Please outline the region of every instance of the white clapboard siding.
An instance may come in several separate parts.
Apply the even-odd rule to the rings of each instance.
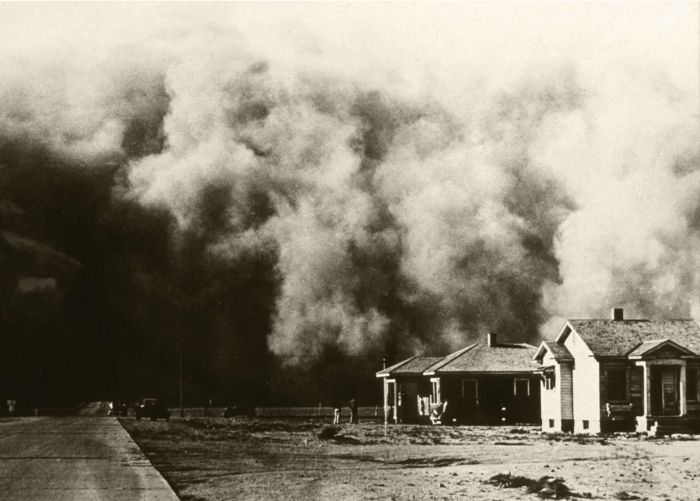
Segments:
[[[555,366],[555,387],[548,390],[542,382],[540,387],[541,393],[541,413],[544,429],[547,429],[549,420],[553,420],[558,423],[561,418],[560,379],[559,370],[558,372],[559,365],[554,359],[548,350],[543,358],[542,365],[547,366]]]
[[[573,391],[573,414],[575,421],[575,430],[579,427],[584,419],[590,423],[587,431],[595,433],[600,431],[600,390],[599,386],[600,376],[599,365],[592,352],[576,332],[572,331],[566,339],[564,344],[574,357],[575,363],[572,375]]]

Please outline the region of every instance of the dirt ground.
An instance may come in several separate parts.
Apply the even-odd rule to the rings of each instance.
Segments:
[[[618,434],[605,437],[552,436],[540,434],[537,428],[389,425],[378,423],[345,424],[335,430],[326,430],[327,438],[318,437],[328,422],[296,419],[195,418],[154,422],[125,418],[120,421],[183,500],[278,499],[397,499],[538,500],[537,494],[528,493],[525,487],[505,488],[484,482],[496,474],[511,474],[537,479],[543,476],[561,477],[576,497],[599,499],[700,500],[700,437],[684,436],[665,439],[648,439],[644,436]]]

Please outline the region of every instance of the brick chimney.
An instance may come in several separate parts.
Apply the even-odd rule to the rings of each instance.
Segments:
[[[620,321],[624,320],[624,312],[623,308],[613,308],[612,311],[612,320],[616,321]]]
[[[494,333],[488,333],[487,336],[487,346],[489,347],[493,347],[497,346],[497,335]]]

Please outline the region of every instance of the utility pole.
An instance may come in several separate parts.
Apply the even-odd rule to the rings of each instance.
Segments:
[[[184,417],[183,396],[183,356],[180,352],[179,361],[179,395],[180,417],[182,418]]]

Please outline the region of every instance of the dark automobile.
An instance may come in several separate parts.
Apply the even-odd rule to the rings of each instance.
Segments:
[[[161,417],[168,421],[170,417],[170,413],[165,405],[157,398],[144,398],[141,403],[136,405],[134,409],[136,419],[139,420],[142,418],[149,418],[154,421]]]
[[[109,414],[111,416],[119,416],[126,417],[128,414],[128,406],[127,402],[123,401],[114,401],[110,403]]]
[[[255,417],[255,408],[251,407],[239,406],[227,406],[222,413],[222,417],[226,417],[227,418],[241,416],[251,417]]]

